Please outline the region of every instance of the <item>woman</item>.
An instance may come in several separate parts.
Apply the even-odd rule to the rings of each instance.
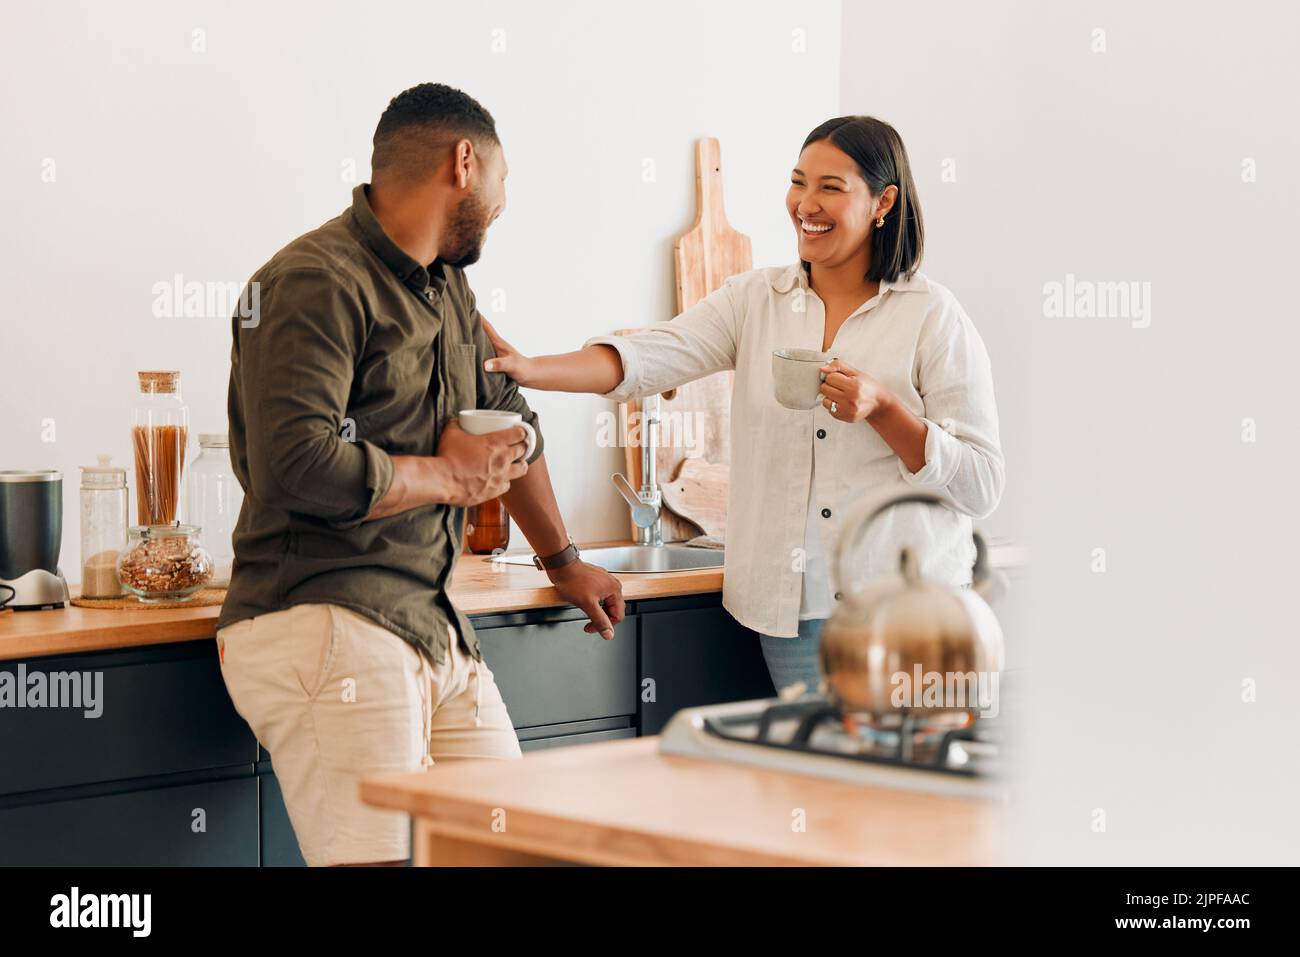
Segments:
[[[742,624],[758,633],[775,687],[818,685],[818,636],[843,586],[829,560],[843,520],[857,503],[923,489],[940,496],[947,508],[906,506],[886,512],[868,528],[862,567],[869,574],[895,570],[904,544],[919,550],[922,574],[957,585],[969,585],[974,557],[971,520],[992,513],[1005,482],[990,364],[980,336],[951,293],[916,271],[924,251],[921,208],[903,144],[893,127],[869,116],[830,119],[808,134],[793,172],[785,206],[796,233],[800,263],[738,275],[675,319],[629,336],[591,338],[578,353],[525,358],[489,330],[498,356],[485,362],[487,371],[506,372],[527,388],[596,393],[619,401],[654,394],[721,370],[735,369],[731,414],[732,443],[723,605]],[[821,405],[807,411],[788,410],[773,399],[772,352],[782,348],[807,348],[834,355],[822,369]]]

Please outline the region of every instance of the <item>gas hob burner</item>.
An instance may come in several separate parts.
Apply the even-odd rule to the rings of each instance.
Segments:
[[[720,759],[856,782],[946,794],[999,797],[1004,795],[998,758],[1002,732],[998,718],[977,718],[966,712],[910,713],[859,719],[843,715],[832,699],[819,695],[810,695],[791,701],[768,699],[687,709],[675,715],[663,732],[660,747],[664,753]]]

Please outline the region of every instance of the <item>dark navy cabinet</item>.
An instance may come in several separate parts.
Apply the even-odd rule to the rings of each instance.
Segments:
[[[80,655],[30,659],[22,663],[0,661],[0,670],[32,683],[38,673],[45,687],[98,687],[98,716],[89,716],[84,707],[5,708],[0,714],[0,795],[227,767],[250,768],[256,756],[256,740],[232,705],[220,673],[215,641],[196,641],[154,647]]]
[[[570,607],[557,614],[518,621],[500,615],[474,621],[482,652],[517,730],[636,714],[636,618],[630,615],[615,627],[615,637],[609,641],[583,630],[589,619]]]
[[[165,785],[85,797],[46,796],[41,801],[0,810],[0,863],[10,865],[51,866],[161,865],[166,866],[258,866],[258,799],[255,779],[248,776],[180,785]]]
[[[722,608],[717,594],[643,603],[639,608],[639,732],[644,735],[658,734],[671,716],[682,708],[725,702],[771,697],[776,694],[762,654],[759,635],[741,625]]]
[[[0,865],[302,866],[303,862],[270,756],[258,743],[225,692],[214,641],[190,641],[125,650],[0,662],[0,669],[13,675],[41,673],[48,683],[79,673],[100,681],[102,714],[88,718],[84,708],[0,708]],[[654,734],[678,707],[772,695],[757,636],[733,622],[714,594],[631,603],[611,642],[585,632],[586,616],[570,607],[475,617],[475,628],[525,752]]]
[[[283,798],[279,784],[273,772],[269,768],[264,772],[258,772],[257,779],[259,806],[258,832],[261,853],[260,864],[267,867],[306,866],[300,850]]]
[[[0,864],[257,866],[259,859],[257,783],[252,775],[258,748],[254,737],[231,703],[220,673],[215,642],[197,641],[143,648],[0,663],[13,680],[68,688],[96,689],[94,710],[87,710],[85,696],[78,707],[8,707],[0,711]]]

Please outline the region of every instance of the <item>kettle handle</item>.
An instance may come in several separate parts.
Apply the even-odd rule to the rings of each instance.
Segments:
[[[948,507],[943,499],[932,494],[908,493],[887,500],[865,514],[850,518],[843,527],[835,547],[835,564],[839,582],[844,583],[848,581],[842,565],[845,541],[863,531],[881,514],[899,505],[912,503],[943,507]],[[972,572],[972,587],[981,584],[989,575],[987,548],[983,538],[976,530],[972,535],[976,549],[976,556]]]

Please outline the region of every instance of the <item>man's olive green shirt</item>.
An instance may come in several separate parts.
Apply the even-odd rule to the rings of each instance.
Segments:
[[[216,627],[302,603],[325,602],[349,607],[444,661],[451,622],[471,655],[479,657],[478,643],[468,619],[453,607],[445,591],[460,548],[464,508],[432,504],[371,521],[363,520],[391,487],[394,454],[433,456],[443,427],[463,408],[516,410],[537,429],[537,419],[507,375],[483,372],[482,362],[493,355],[463,271],[439,260],[426,268],[402,251],[384,232],[371,209],[365,184],[355,188],[350,209],[287,245],[251,277],[260,292],[254,317],[232,319],[233,341],[228,407],[232,465],[246,494],[233,537],[235,555],[231,584]],[[541,429],[531,462],[542,454]]]

